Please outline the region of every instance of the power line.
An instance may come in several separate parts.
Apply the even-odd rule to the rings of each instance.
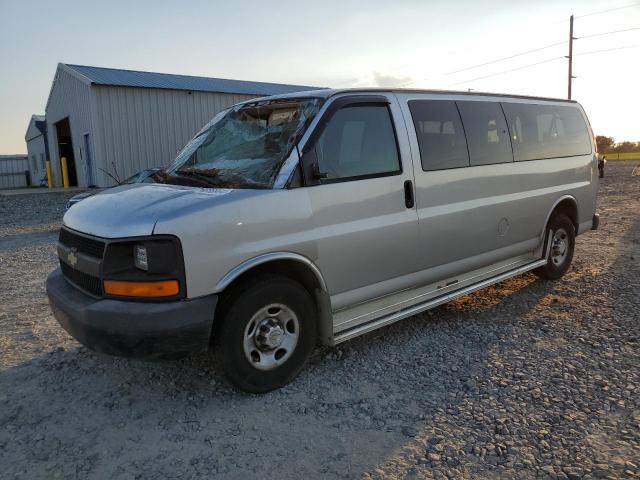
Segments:
[[[492,77],[528,68],[539,65],[566,58],[565,56],[560,56],[547,59],[542,61],[529,64],[511,69],[506,70],[475,78],[453,84],[454,85],[458,85]],[[607,52],[611,51],[627,49],[636,48],[640,47],[640,44],[636,45],[632,45],[620,47],[584,52],[579,53],[575,53],[574,56],[583,55],[587,55]]]
[[[634,27],[632,28],[624,29],[612,31],[604,32],[577,37],[576,39],[582,39],[589,38],[614,34],[625,32],[632,31],[640,30],[640,27]]]
[[[521,52],[505,57],[474,65],[457,70],[442,74],[445,76],[453,75],[455,74],[508,60],[540,51],[550,48],[568,43],[566,40],[562,42],[558,42],[541,47]],[[581,18],[603,14],[636,6],[640,6],[640,2],[630,4],[599,11],[587,13],[580,15],[576,15],[575,18]],[[605,32],[578,37],[575,39],[583,39],[636,30],[640,30],[640,27],[634,27],[634,28]],[[417,82],[416,81],[413,81],[402,84],[403,87]],[[546,25],[554,25],[561,22],[554,22]]]
[[[450,75],[497,63],[553,47],[568,43],[566,41],[559,42],[505,57],[480,64],[475,65],[447,73],[444,75]],[[530,64],[506,70],[460,82],[453,84],[457,85],[487,78],[535,66],[564,58],[564,57],[556,57]],[[604,32],[578,37],[578,39],[588,38],[613,34],[631,31],[640,30],[640,27],[633,27],[633,28]],[[633,45],[587,52],[577,53],[573,55],[586,55],[626,49],[638,47]],[[597,12],[587,15],[592,15],[634,6],[635,4],[605,11]]]
[[[475,65],[454,71],[446,73],[444,75],[451,75],[462,72],[478,68],[484,66],[500,62],[543,50],[567,43],[566,41],[561,41],[563,42],[558,42],[534,49],[529,50],[512,55],[487,62]]]
[[[445,73],[446,76],[455,74],[489,65],[497,63],[540,51],[568,43],[565,41],[558,42],[541,47],[525,51],[505,57],[478,64],[461,69]],[[633,28],[604,32],[577,37],[576,39],[582,39],[595,37],[619,33],[631,31],[640,30],[640,27],[633,27]]]
[[[558,42],[541,47],[525,51],[515,54],[468,67],[443,74],[446,76],[451,75],[470,70],[497,63],[540,51],[568,43],[565,41],[561,42]],[[635,3],[623,6],[576,16],[574,18],[581,18],[589,16],[597,15],[628,8],[640,5],[640,2]],[[640,30],[640,27],[635,27],[633,28],[604,32],[578,37],[575,39],[583,39],[625,32],[637,30]]]
[[[581,18],[596,15],[607,13],[613,11],[615,11],[632,7],[636,6],[640,6],[640,1],[635,3],[623,6],[612,8],[600,11],[594,12],[589,13],[581,15],[576,15],[575,18]]]
[[[578,53],[574,53],[574,56],[594,54],[607,52],[620,50],[636,48],[640,47],[640,43],[635,45],[631,45],[625,46],[606,49],[597,50],[585,52]]]
[[[561,59],[565,59],[565,56],[561,56],[555,57],[549,59],[534,63],[514,68],[479,77],[478,77],[453,84],[454,85],[458,85],[475,81],[499,75],[528,68]]]
[[[567,41],[563,41],[528,50],[504,57],[445,73],[444,76],[448,76],[501,62],[544,50],[568,43]],[[453,84],[455,85],[483,79],[527,68],[568,57],[563,56],[557,57],[499,72]],[[584,14],[575,16],[575,18],[582,18],[606,13],[636,6],[640,6],[640,1],[632,4]],[[640,30],[640,26],[631,28],[605,32],[596,33],[575,38],[573,39],[584,39],[626,32]],[[594,51],[573,54],[576,55],[586,55],[638,47],[634,45]],[[401,85],[403,87],[416,83],[416,79]]]

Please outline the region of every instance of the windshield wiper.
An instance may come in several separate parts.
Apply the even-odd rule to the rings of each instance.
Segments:
[[[197,171],[189,169],[180,169],[173,172],[173,174],[193,179],[205,184],[213,186],[219,186],[220,182],[214,180],[218,179],[218,172],[201,171]]]

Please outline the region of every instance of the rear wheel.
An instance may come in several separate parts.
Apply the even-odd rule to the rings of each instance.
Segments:
[[[547,264],[534,270],[535,274],[542,278],[550,280],[555,280],[561,278],[569,268],[571,264],[574,252],[575,244],[575,228],[569,217],[564,214],[557,214],[552,217],[547,226],[547,232],[545,236],[545,250],[547,246],[551,234],[551,243],[547,260]]]
[[[230,299],[216,340],[219,362],[228,378],[240,389],[253,393],[264,393],[288,384],[297,375],[308,359],[314,347],[316,338],[316,318],[313,300],[306,290],[296,282],[285,277],[271,275],[262,277],[238,290]]]

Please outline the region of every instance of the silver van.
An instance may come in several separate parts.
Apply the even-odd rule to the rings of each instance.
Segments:
[[[215,351],[228,378],[243,391],[264,392],[283,386],[296,376],[317,344],[334,345],[434,307],[462,295],[530,270],[550,281],[562,277],[572,261],[576,236],[598,226],[596,199],[598,184],[596,145],[587,119],[579,103],[556,99],[455,92],[369,89],[365,90],[322,90],[247,101],[220,113],[187,144],[169,168],[155,176],[156,183],[116,187],[85,199],[65,214],[57,246],[60,265],[47,279],[46,287],[55,318],[72,336],[94,351],[141,358],[177,357],[192,352]]]

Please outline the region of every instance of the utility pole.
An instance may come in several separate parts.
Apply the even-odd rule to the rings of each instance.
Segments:
[[[568,99],[571,100],[572,94],[572,79],[574,78],[572,74],[573,47],[573,42],[574,38],[573,33],[573,25],[574,17],[572,14],[570,17],[569,47],[568,64]]]

